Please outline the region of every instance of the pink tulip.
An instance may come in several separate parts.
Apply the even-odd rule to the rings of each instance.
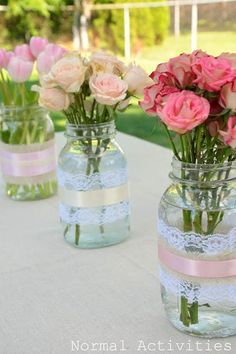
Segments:
[[[14,52],[16,56],[26,61],[34,61],[34,58],[31,52],[30,48],[28,44],[22,44],[24,45],[20,45],[16,46]]]
[[[37,59],[37,69],[41,75],[43,73],[48,73],[50,70],[52,65],[60,59],[61,59],[66,52],[66,49],[63,48],[54,44],[48,44],[43,52],[40,53]]]
[[[13,81],[20,83],[24,82],[28,80],[32,72],[33,66],[33,62],[29,61],[26,61],[16,56],[13,56],[10,60],[7,67],[8,72]]]
[[[44,38],[38,37],[32,37],[29,44],[31,52],[35,58],[38,58],[39,54],[45,50],[45,48],[48,44],[48,40]]]
[[[10,59],[14,54],[12,52],[8,52],[3,49],[0,49],[0,71],[3,67],[4,68],[6,69]]]

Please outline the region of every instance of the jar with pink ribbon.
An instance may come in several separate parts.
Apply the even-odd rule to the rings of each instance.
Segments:
[[[6,194],[14,200],[26,201],[27,200],[34,200],[47,198],[55,194],[57,189],[56,176],[56,161],[55,150],[54,127],[51,119],[46,110],[36,105],[37,106],[24,106],[20,107],[8,106],[3,106],[0,111],[0,117],[1,127],[0,131],[1,137],[0,148],[1,166],[2,172],[6,187]]]
[[[196,164],[183,162],[174,157],[172,164],[172,171],[170,175],[172,183],[163,196],[160,204],[158,216],[160,273],[161,293],[163,302],[168,318],[172,324],[180,330],[190,334],[206,337],[224,337],[236,334],[236,163],[231,161],[215,164]]]

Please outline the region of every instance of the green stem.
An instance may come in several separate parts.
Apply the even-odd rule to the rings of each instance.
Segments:
[[[80,231],[80,226],[77,224],[75,224],[75,245],[79,246],[77,245],[79,245]]]
[[[188,307],[188,302],[186,298],[187,297],[181,296],[181,310],[180,319],[183,324],[187,327],[189,327],[190,323],[190,317]]]
[[[175,156],[177,157],[177,159],[181,161],[180,157],[174,143],[169,130],[165,124],[163,122],[163,125],[169,138],[172,148],[173,151]]]

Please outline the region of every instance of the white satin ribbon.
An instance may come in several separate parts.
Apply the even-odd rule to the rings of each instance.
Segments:
[[[119,203],[123,201],[128,199],[128,184],[124,184],[117,187],[88,191],[80,191],[68,190],[59,186],[59,197],[61,202],[67,205],[72,207],[85,208],[96,207],[114,204]]]

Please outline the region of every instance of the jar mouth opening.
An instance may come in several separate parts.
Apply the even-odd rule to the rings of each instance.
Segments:
[[[81,123],[77,124],[67,122],[66,125],[68,129],[76,130],[83,129],[90,129],[105,128],[114,127],[115,129],[115,123],[114,121],[110,121],[108,122],[99,123],[79,124]]]
[[[77,124],[67,123],[66,127],[66,131],[65,135],[69,138],[82,140],[85,139],[94,139],[92,140],[111,138],[115,136],[116,132],[115,121],[111,121],[109,122],[93,124]]]
[[[42,111],[47,112],[47,110],[45,108],[35,104],[33,105],[26,105],[22,106],[12,105],[6,106],[8,105],[0,106],[0,113],[3,114],[15,112],[17,113],[20,112],[20,113],[28,110],[37,111]]]
[[[12,105],[13,106],[4,106],[0,107],[0,119],[4,122],[10,122],[17,121],[15,122],[30,121],[34,121],[36,118],[37,120],[44,119],[48,115],[48,111],[44,108],[37,105],[16,106]]]
[[[220,163],[203,164],[195,163],[191,163],[178,160],[176,156],[173,156],[172,161],[172,167],[176,169],[197,170],[195,169],[202,170],[208,170],[215,169],[213,170],[219,169],[232,168],[236,168],[236,160],[231,161],[227,161]]]

